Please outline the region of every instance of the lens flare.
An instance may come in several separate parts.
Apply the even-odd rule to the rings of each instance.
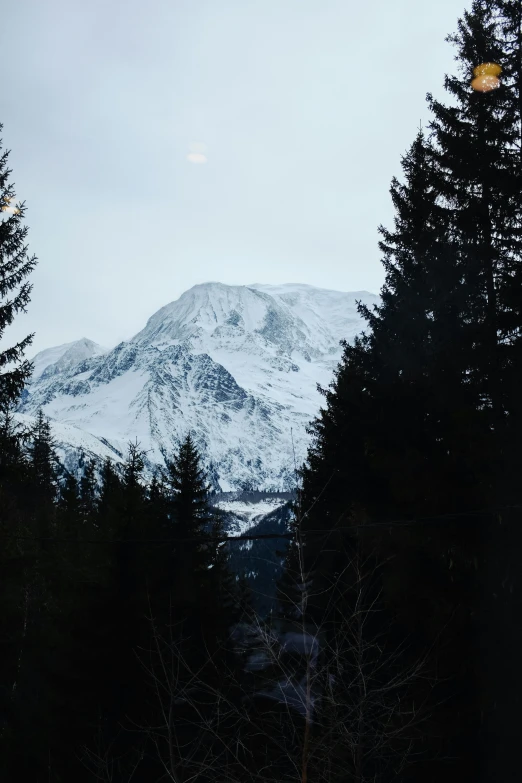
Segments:
[[[488,92],[494,90],[500,86],[500,82],[498,78],[494,76],[490,75],[483,75],[479,76],[472,80],[471,85],[474,90],[484,92]]]
[[[487,62],[479,65],[474,68],[473,73],[475,77],[471,82],[471,85],[474,90],[484,92],[488,92],[497,88],[501,85],[498,77],[502,71],[502,67],[495,63]]]
[[[487,62],[475,67],[473,73],[475,77],[483,76],[487,75],[491,76],[498,77],[502,71],[502,67],[495,63]]]
[[[191,162],[192,163],[202,164],[207,162],[207,157],[201,153],[189,153],[187,156],[187,160]]]

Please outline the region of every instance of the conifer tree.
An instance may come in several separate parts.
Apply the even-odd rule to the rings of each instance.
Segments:
[[[487,504],[498,498],[496,480],[502,471],[500,430],[506,405],[504,380],[514,364],[492,338],[494,325],[514,318],[520,250],[520,198],[514,198],[520,173],[513,151],[519,116],[506,92],[475,93],[469,84],[473,66],[490,59],[503,62],[502,42],[493,18],[493,4],[477,0],[459,27],[460,35],[452,38],[460,47],[458,58],[465,67],[464,79],[448,78],[446,84],[462,105],[448,108],[427,96],[435,117],[431,142],[426,143],[421,132],[403,164],[407,184],[392,183],[392,195],[398,214],[395,233],[379,228],[385,241],[380,243],[387,275],[380,308],[359,307],[373,331],[346,348],[331,391],[322,390],[329,404],[311,428],[316,440],[309,453],[309,468],[304,468],[306,503],[315,504],[314,518],[332,525],[332,510],[337,506],[340,519],[347,489],[352,501],[361,501],[381,517],[436,512]],[[328,489],[328,509],[323,513],[320,493],[327,482],[332,482]],[[493,264],[495,268],[497,292],[491,288]]]
[[[167,490],[160,470],[156,468],[149,484],[146,488],[143,512],[144,516],[143,531],[146,538],[161,542],[143,547],[144,566],[147,588],[155,596],[158,590],[155,586],[165,577],[164,570],[170,549],[170,545],[166,541],[172,537],[171,527],[168,512]]]
[[[80,502],[78,482],[74,475],[69,473],[67,475],[64,483],[60,490],[60,494],[57,505],[58,507],[60,520],[59,525],[60,529],[70,534],[77,535],[79,531],[80,509]]]
[[[159,472],[159,469],[155,469],[150,483],[147,488],[146,501],[147,530],[150,530],[151,536],[158,535],[158,537],[166,534],[167,516],[167,505],[166,490],[164,482]]]
[[[397,210],[396,231],[381,230],[386,278],[381,305],[372,312],[361,305],[360,310],[372,329],[346,348],[330,391],[321,390],[329,403],[310,428],[315,438],[303,469],[305,517],[304,528],[329,530],[328,551],[309,533],[306,539],[307,573],[315,569],[318,594],[333,569],[335,527],[349,524],[350,510],[360,505],[379,521],[456,510],[470,510],[515,496],[517,467],[507,466],[503,449],[507,437],[506,414],[513,424],[519,402],[514,395],[520,283],[520,137],[520,108],[513,104],[512,73],[503,54],[508,34],[500,35],[502,3],[476,1],[460,23],[456,38],[464,78],[448,77],[445,84],[458,99],[458,107],[446,107],[427,96],[435,117],[428,142],[421,132],[403,163],[407,183],[392,182],[392,196]],[[461,695],[453,707],[468,728],[479,713],[477,683],[472,688],[473,651],[479,641],[473,615],[480,616],[478,581],[471,570],[484,553],[477,518],[474,526],[447,527],[442,531],[396,533],[387,551],[397,564],[387,576],[388,596],[408,596],[409,612],[402,609],[402,620],[426,635],[440,633],[445,618],[453,617],[450,630],[438,644],[438,668],[460,683]],[[470,86],[473,68],[486,60],[506,65],[506,89],[476,94]],[[430,630],[422,614],[435,580],[439,583],[441,625]],[[471,747],[450,723],[440,720],[445,731],[453,731],[454,750],[464,759]],[[320,616],[330,595],[325,589],[317,606]],[[519,19],[515,7],[508,5],[513,18]]]
[[[29,529],[21,497],[22,487],[27,481],[27,463],[23,447],[23,436],[13,417],[13,403],[6,403],[0,421],[0,570],[2,577],[0,584],[0,657],[3,663],[0,678],[0,769],[6,776],[12,757],[12,741],[16,730],[13,721],[15,695],[21,672],[26,642],[29,601],[29,592],[27,582],[27,570],[33,563],[33,545],[16,537],[29,535]]]
[[[138,444],[129,443],[127,459],[124,464],[123,471],[123,485],[124,491],[129,494],[126,499],[125,510],[127,514],[132,515],[139,513],[144,497],[142,478],[144,467],[144,452],[140,450]]]
[[[513,244],[509,249],[513,262],[513,285],[504,289],[506,311],[502,316],[502,326],[499,338],[504,353],[510,352],[504,366],[504,399],[507,415],[504,437],[505,443],[503,467],[505,472],[504,491],[507,501],[518,502],[518,493],[516,489],[519,482],[520,469],[519,465],[520,451],[519,445],[522,439],[522,415],[519,389],[522,385],[522,272],[520,253]],[[518,0],[498,0],[495,4],[503,45],[504,84],[507,101],[506,111],[510,113],[518,133],[513,140],[513,176],[507,177],[504,198],[509,200],[511,214],[518,212],[518,237],[521,231],[521,212],[522,143],[522,6]],[[515,161],[518,155],[518,167]],[[517,228],[514,222],[513,229]]]
[[[30,438],[28,432],[20,432],[12,420],[13,409],[33,368],[23,357],[34,336],[30,335],[12,347],[4,345],[0,352],[0,410],[3,418],[0,439],[0,527],[3,534],[9,536],[0,543],[0,561],[3,577],[2,603],[1,607],[3,620],[0,638],[5,675],[0,683],[0,703],[1,775],[7,779],[14,774],[34,773],[33,761],[42,747],[31,728],[33,718],[38,723],[38,707],[36,701],[44,683],[39,679],[34,652],[38,648],[39,634],[43,629],[43,622],[36,622],[43,607],[44,586],[42,580],[42,569],[38,575],[34,569],[39,546],[16,537],[34,534],[35,529],[31,515],[31,491],[34,487],[34,471],[26,458],[25,445]],[[7,168],[9,150],[0,155],[0,340],[6,337],[5,333],[19,312],[26,312],[32,286],[25,279],[36,266],[36,257],[28,257],[25,241],[28,229],[22,225],[26,210],[24,203],[14,203],[15,196],[14,187],[9,181],[11,170]],[[21,735],[27,744],[22,751]],[[10,292],[16,292],[12,299],[7,298]]]
[[[223,627],[226,631],[232,621],[231,608],[236,605],[236,587],[228,567],[227,547],[218,540],[223,534],[222,514],[210,505],[210,488],[201,464],[201,457],[189,433],[171,460],[166,459],[166,471],[162,471],[167,491],[167,504],[170,532],[175,541],[173,567],[177,576],[180,600],[190,605],[195,602],[201,605],[208,601],[219,604],[222,610],[216,617],[227,618]]]
[[[58,460],[55,449],[55,444],[51,434],[50,421],[45,416],[40,408],[37,414],[36,420],[31,432],[31,436],[27,448],[30,476],[30,483],[28,503],[31,515],[34,520],[36,534],[44,539],[53,533],[55,524],[54,520],[55,504],[59,492],[58,473]],[[43,541],[43,549],[47,548],[45,541]]]
[[[8,497],[11,501],[20,496],[22,486],[27,480],[28,462],[26,458],[26,450],[25,446],[30,436],[30,432],[27,427],[23,427],[17,423],[14,417],[14,403],[6,403],[0,415],[0,495],[7,501]],[[10,513],[5,509],[0,515],[0,519],[6,522],[10,519]]]
[[[206,780],[217,771],[215,756],[230,756],[230,746],[237,730],[237,720],[232,719],[231,700],[239,704],[238,679],[239,673],[231,637],[232,627],[237,618],[235,582],[227,567],[227,556],[222,542],[218,540],[222,533],[220,516],[210,505],[208,484],[192,436],[188,435],[171,459],[165,458],[166,468],[150,483],[145,502],[145,525],[152,524],[162,543],[144,547],[150,631],[147,642],[140,645],[139,658],[147,677],[149,696],[143,695],[141,719],[135,718],[149,747],[148,757],[139,766],[153,775],[155,762],[180,779],[188,779],[195,774]]]
[[[80,508],[83,521],[90,520],[92,523],[92,518],[95,510],[97,494],[96,467],[96,463],[93,458],[85,465],[84,470],[79,482]]]
[[[17,739],[11,743],[5,755],[6,769],[16,768],[22,776],[37,776],[56,739],[56,730],[59,719],[55,699],[59,697],[59,690],[54,686],[53,667],[56,661],[54,650],[60,646],[59,618],[65,607],[67,592],[64,588],[65,558],[53,541],[58,531],[58,510],[56,504],[58,497],[57,457],[48,422],[40,409],[35,424],[29,430],[24,452],[24,463],[19,474],[19,507],[22,513],[23,527],[16,529],[16,521],[12,520],[14,534],[23,535],[17,547],[21,555],[19,577],[13,585],[18,606],[18,618],[13,630],[17,648],[17,659],[9,701],[9,730]]]
[[[95,517],[95,525],[97,530],[103,537],[110,538],[117,531],[119,522],[118,522],[122,499],[122,480],[111,459],[107,457],[104,461],[100,473],[100,486],[98,496],[96,500]]]
[[[206,483],[203,469],[200,464],[200,455],[196,448],[191,434],[189,433],[181,444],[178,453],[170,460],[166,460],[167,471],[163,473],[171,494],[171,506],[176,524],[184,526],[185,530],[196,535],[201,532],[210,519],[208,508],[208,499],[210,492],[210,486]]]
[[[2,145],[0,139],[0,208],[1,212],[0,223],[0,340],[6,329],[13,321],[17,313],[25,312],[33,286],[26,281],[12,300],[7,299],[7,295],[16,288],[32,272],[36,265],[36,256],[28,258],[27,247],[24,243],[29,228],[21,226],[26,210],[25,203],[13,203],[15,197],[14,186],[9,183],[9,177],[12,172],[7,166],[9,151],[1,153]],[[0,405],[17,400],[33,369],[31,363],[23,359],[25,350],[32,342],[34,334],[25,338],[14,346],[0,350]],[[0,123],[0,132],[4,126]]]
[[[200,465],[200,456],[189,433],[180,446],[178,453],[171,459],[166,461],[166,469],[163,473],[169,500],[168,511],[171,522],[171,533],[178,542],[175,546],[176,556],[176,569],[184,599],[190,603],[195,599],[198,586],[205,577],[214,555],[211,545],[213,519],[209,507],[208,499],[210,488],[206,483],[203,470]]]
[[[85,702],[85,718],[78,730],[83,733],[81,743],[76,744],[76,754],[90,770],[93,748],[99,747],[114,753],[113,765],[132,766],[136,752],[135,721],[142,719],[144,678],[137,657],[146,642],[146,596],[144,580],[147,557],[140,540],[143,536],[145,488],[142,483],[143,455],[137,444],[130,443],[126,459],[119,470],[108,457],[102,465],[99,492],[95,492],[95,475],[92,461],[88,464],[80,481],[80,522],[83,529],[82,537],[88,533],[98,543],[83,547],[84,584],[77,598],[78,605],[75,620],[75,667],[83,672],[80,688]]]
[[[104,583],[105,568],[103,547],[91,541],[95,534],[91,519],[85,515],[81,497],[79,483],[74,474],[67,473],[56,502],[55,540],[49,553],[52,569],[49,604],[52,610],[46,633],[50,645],[41,652],[39,667],[44,670],[48,689],[48,711],[53,717],[49,742],[49,752],[53,759],[53,771],[55,775],[82,780],[79,755],[82,744],[91,740],[91,728],[105,699],[107,687],[103,674],[103,666],[108,657],[107,646],[112,640],[105,626],[106,601],[110,594]],[[105,587],[104,601],[99,600]]]
[[[451,112],[428,94],[428,102],[436,118],[430,125],[435,146],[440,152],[441,186],[455,205],[455,232],[466,252],[466,276],[473,286],[475,307],[471,330],[475,336],[469,378],[481,389],[483,410],[491,429],[493,445],[483,457],[490,462],[490,494],[492,508],[520,503],[520,449],[522,409],[519,390],[522,373],[521,333],[522,329],[522,103],[522,4],[508,0],[475,1],[459,23],[458,32],[447,39],[457,46],[457,59],[464,79],[447,78],[446,87],[456,100],[460,111]],[[482,523],[482,551],[475,551],[478,574],[476,596],[480,602],[476,615],[476,660],[482,736],[488,738],[487,752],[482,742],[478,755],[485,777],[507,778],[515,761],[513,750],[515,741],[511,727],[516,718],[518,663],[508,652],[519,629],[520,595],[508,576],[516,566],[512,555],[520,546],[520,520],[507,510],[498,510]],[[499,87],[487,93],[470,91],[466,83],[476,62],[495,61],[502,67]]]
[[[460,246],[452,237],[453,210],[440,203],[440,194],[435,186],[436,172],[431,149],[421,131],[402,163],[406,181],[403,186],[394,178],[390,192],[397,211],[395,232],[379,229],[385,240],[378,244],[384,255],[386,280],[381,293],[383,302],[372,311],[360,303],[359,310],[372,329],[363,339],[374,362],[374,414],[369,421],[367,455],[375,470],[393,489],[386,499],[387,512],[399,516],[421,506],[423,514],[454,510],[469,502],[471,494],[478,505],[486,488],[491,466],[482,459],[491,447],[487,420],[480,413],[480,387],[468,382],[467,373],[473,344],[469,329],[468,304],[472,291],[464,273]],[[345,359],[362,355],[345,344]]]
[[[522,251],[522,205],[521,201],[522,171],[520,152],[520,60],[522,56],[522,43],[520,37],[520,5],[492,0],[474,0],[470,12],[465,11],[458,25],[458,32],[446,39],[456,45],[461,76],[446,77],[445,87],[457,100],[457,107],[447,107],[428,94],[428,103],[434,117],[430,125],[438,176],[437,187],[454,210],[453,217],[454,232],[461,250],[463,275],[471,291],[468,327],[473,339],[473,349],[468,359],[470,382],[480,387],[483,408],[488,412],[492,431],[496,436],[496,444],[489,454],[495,465],[492,475],[493,502],[497,503],[511,491],[509,484],[513,479],[512,465],[504,453],[504,442],[520,404],[510,395],[510,368],[516,360],[520,338],[522,277],[520,258]],[[499,88],[484,93],[470,88],[473,68],[484,62],[496,62],[503,68]]]

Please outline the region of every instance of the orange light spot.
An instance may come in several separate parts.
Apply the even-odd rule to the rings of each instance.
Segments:
[[[479,65],[474,69],[473,73],[475,77],[485,76],[489,76],[498,77],[502,71],[502,67],[495,63],[488,62]]]
[[[474,90],[484,92],[488,92],[497,88],[500,86],[500,81],[495,75],[481,75],[472,80],[471,85]]]

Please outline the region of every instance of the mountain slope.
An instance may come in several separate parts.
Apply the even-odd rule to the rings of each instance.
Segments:
[[[227,543],[231,571],[246,579],[251,592],[252,606],[262,618],[275,606],[277,585],[283,571],[283,562],[289,543],[287,538],[261,538]],[[273,509],[253,520],[248,530],[248,535],[283,535],[288,532],[289,524],[293,517],[290,500],[284,501],[280,500],[277,504],[273,501]],[[234,535],[233,529],[229,526],[232,535]]]
[[[137,440],[147,452],[147,474],[179,445],[180,441],[191,429],[214,488],[219,491],[260,488],[265,491],[293,490],[295,483],[291,429],[298,463],[304,460],[309,439],[304,428],[318,412],[321,400],[316,383],[327,387],[341,356],[340,339],[352,339],[364,326],[356,310],[356,298],[372,305],[379,298],[366,292],[342,293],[299,284],[234,286],[208,282],[192,288],[154,314],[138,334],[107,352],[86,340],[41,353],[52,359],[45,367],[40,353],[39,365],[18,408],[20,413],[33,416],[40,406],[51,419],[84,431],[124,454],[129,440]]]

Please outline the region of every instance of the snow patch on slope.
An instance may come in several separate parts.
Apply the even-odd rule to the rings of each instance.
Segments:
[[[264,498],[263,500],[251,503],[238,500],[216,500],[213,504],[220,509],[234,515],[234,524],[230,526],[229,533],[232,535],[244,535],[255,525],[259,523],[266,515],[281,507],[288,501],[283,498]]]

